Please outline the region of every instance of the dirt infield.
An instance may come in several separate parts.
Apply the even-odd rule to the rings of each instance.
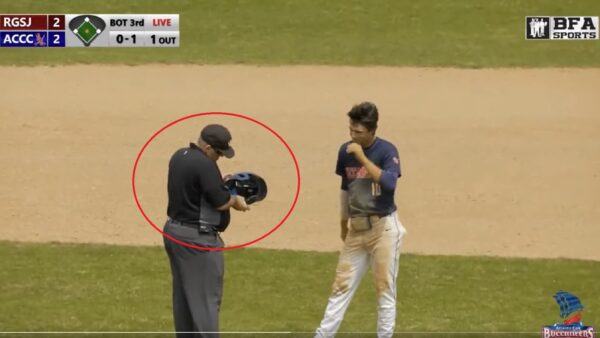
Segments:
[[[600,69],[489,70],[325,67],[179,66],[138,66],[0,67],[1,161],[1,212],[6,218],[0,233],[1,240],[89,242],[159,245],[163,238],[142,219],[132,196],[131,179],[134,160],[148,138],[169,122],[190,114],[211,111],[226,111],[245,114],[266,124],[284,138],[294,152],[300,168],[302,185],[298,204],[287,222],[273,234],[256,244],[261,247],[331,251],[339,249],[338,202],[339,180],[333,173],[338,146],[348,138],[346,112],[354,103],[370,99],[379,105],[381,118],[378,135],[395,143],[399,148],[403,173],[397,195],[400,217],[408,231],[403,251],[412,253],[541,257],[567,257],[600,260],[600,104]],[[164,131],[149,146],[140,161],[136,181],[141,204],[149,218],[161,227],[165,217],[167,161],[173,151],[195,139],[203,124],[219,121],[232,130],[237,157],[219,162],[224,172],[252,169],[269,180],[269,198],[245,214],[236,214],[224,237],[229,246],[248,242],[266,233],[282,219],[294,199],[296,176],[291,155],[276,136],[255,123],[234,117],[212,116],[186,120]]]

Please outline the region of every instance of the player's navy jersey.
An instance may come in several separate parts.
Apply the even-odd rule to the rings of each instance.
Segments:
[[[350,142],[344,143],[340,148],[336,168],[336,173],[342,177],[341,189],[348,191],[350,214],[351,216],[360,215],[386,215],[395,211],[394,194],[397,180],[401,175],[400,168],[400,164],[398,152],[394,145],[387,141],[380,138],[376,138],[373,144],[367,148],[363,148],[365,154],[369,160],[382,170],[382,174],[379,183],[375,183],[365,167],[363,167],[353,154],[348,154],[345,149]]]

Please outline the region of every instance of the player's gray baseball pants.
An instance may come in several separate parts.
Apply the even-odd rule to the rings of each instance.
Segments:
[[[177,338],[186,337],[219,338],[219,312],[223,290],[224,260],[223,251],[213,251],[190,248],[172,241],[165,237],[164,245],[170,261],[172,275],[173,307],[173,313]],[[196,229],[170,221],[165,224],[164,232],[169,235],[182,241],[204,247],[223,247],[223,242],[217,233],[201,233]]]
[[[387,338],[392,337],[394,331],[396,314],[396,284],[400,251],[402,243],[406,230],[400,222],[395,212],[376,221],[370,230],[357,232],[350,229],[346,238],[339,258],[333,290],[328,302],[324,317],[314,337],[334,337],[341,323],[352,298],[359,285],[364,274],[370,266],[373,272],[378,300],[378,311],[377,334],[378,338]]]

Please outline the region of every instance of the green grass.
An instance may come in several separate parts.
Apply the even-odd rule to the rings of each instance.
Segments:
[[[167,258],[162,248],[72,244],[31,244],[0,242],[0,331],[172,331],[170,275]],[[541,327],[560,320],[558,307],[551,296],[562,288],[579,296],[585,306],[584,324],[600,324],[600,262],[569,260],[537,260],[472,257],[402,255],[399,275],[397,331],[428,332],[456,331],[481,332],[500,331],[539,332]],[[333,279],[337,257],[336,253],[299,252],[255,249],[226,251],[226,275],[221,317],[222,331],[277,331],[312,332],[320,322]],[[346,332],[374,331],[376,321],[375,296],[371,276],[366,276],[349,309],[341,329]]]
[[[243,0],[205,1],[189,0],[168,2],[160,0],[136,1],[129,0],[85,1],[62,0],[44,1],[22,0],[0,0],[0,7],[3,13],[180,13],[181,47],[176,49],[117,49],[113,48],[91,49],[78,48],[56,49],[0,49],[0,64],[32,65],[37,64],[91,63],[117,63],[132,64],[157,63],[232,64],[319,64],[486,67],[600,67],[600,45],[599,41],[525,41],[525,15],[600,15],[600,1],[594,0],[433,0],[429,1],[397,0],[344,0],[330,1],[308,0]]]

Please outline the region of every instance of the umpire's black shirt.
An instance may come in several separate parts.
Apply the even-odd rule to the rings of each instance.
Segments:
[[[218,231],[224,231],[230,220],[229,210],[219,212],[216,208],[225,204],[230,200],[230,194],[224,185],[220,171],[215,161],[206,156],[195,144],[191,143],[189,147],[180,149],[173,154],[169,163],[168,184],[168,206],[167,213],[170,218],[185,223],[209,224]]]

